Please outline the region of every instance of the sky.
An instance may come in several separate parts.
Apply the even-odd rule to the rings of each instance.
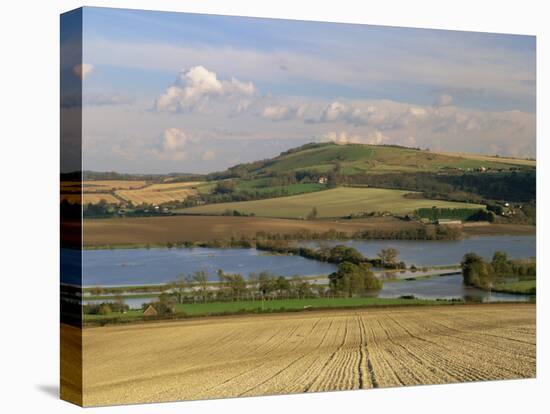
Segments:
[[[135,173],[204,172],[218,171],[239,163],[272,157],[285,150],[309,142],[335,141],[339,143],[396,144],[435,150],[531,157],[536,156],[536,39],[529,36],[236,17],[98,8],[85,8],[83,14],[83,63],[73,68],[73,75],[83,81],[83,133],[84,169]]]

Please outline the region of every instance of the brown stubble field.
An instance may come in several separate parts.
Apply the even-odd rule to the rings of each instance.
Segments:
[[[333,230],[351,235],[357,231],[368,230],[394,230],[421,227],[418,223],[404,221],[390,217],[386,217],[352,220],[318,220],[314,221],[251,217],[212,216],[170,216],[162,217],[95,219],[84,220],[84,243],[88,246],[123,245],[128,244],[164,244],[169,242],[226,240],[232,237],[254,237],[256,233],[261,231],[272,234],[293,234],[305,231],[316,233],[323,233]]]
[[[84,402],[85,406],[161,401],[359,389],[534,377],[536,373],[535,304],[503,304],[418,307],[331,311],[209,318],[119,326],[86,328],[83,334]]]
[[[203,241],[226,240],[232,237],[239,238],[243,237],[252,238],[260,231],[272,234],[286,234],[290,235],[306,231],[322,234],[331,230],[347,233],[349,237],[357,231],[375,230],[397,231],[403,229],[417,228],[423,225],[416,222],[400,220],[392,217],[378,217],[350,220],[317,220],[313,221],[254,217],[208,216],[169,216],[161,217],[94,219],[84,219],[84,245],[89,246],[96,246],[140,244],[162,244],[186,241],[192,242]],[[493,224],[484,226],[470,227],[464,227],[465,235],[504,234],[535,234],[535,226],[523,225],[506,225]]]

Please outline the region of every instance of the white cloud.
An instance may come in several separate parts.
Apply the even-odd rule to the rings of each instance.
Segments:
[[[83,79],[89,75],[91,74],[94,69],[94,65],[87,63],[81,63],[83,64],[78,64],[73,67],[73,74],[81,79]]]
[[[264,108],[261,113],[261,117],[273,121],[277,121],[288,120],[293,118],[297,116],[299,112],[299,108],[292,107],[283,105],[269,105]]]
[[[357,125],[361,124],[365,122],[365,116],[360,109],[345,104],[338,101],[334,101],[327,106],[322,112],[320,116],[320,122],[336,122],[341,121],[352,124]]]
[[[209,70],[202,66],[195,66],[187,70],[182,70],[173,86],[168,87],[164,93],[157,98],[154,106],[157,111],[162,112],[184,112],[201,111],[205,109],[205,105],[212,99],[234,99],[238,100],[235,106],[242,109],[247,102],[241,98],[251,97],[255,94],[256,89],[252,82],[242,82],[234,78],[227,80],[222,80],[218,79],[217,74]]]
[[[178,128],[167,128],[163,133],[159,145],[153,149],[153,153],[158,159],[171,160],[183,160],[188,158],[190,153],[191,147],[196,141],[191,135]]]
[[[336,132],[332,131],[325,134],[322,139],[324,141],[332,141],[341,144],[355,143],[377,145],[389,143],[391,139],[378,130],[374,130],[363,134],[352,134],[345,131]]]
[[[183,66],[190,67],[198,62],[211,69],[240,75],[255,81],[282,82],[290,77],[305,79],[309,81],[337,83],[349,87],[362,87],[389,80],[393,83],[408,82],[412,79],[422,85],[428,85],[445,90],[482,89],[487,92],[498,91],[509,97],[533,99],[535,71],[532,57],[523,51],[516,52],[497,48],[478,47],[472,44],[457,51],[456,47],[450,47],[444,37],[430,39],[432,43],[428,49],[424,43],[408,49],[402,46],[392,48],[385,44],[374,43],[361,45],[363,53],[356,53],[354,48],[330,49],[339,59],[329,53],[298,53],[284,50],[276,51],[261,51],[236,47],[188,46],[178,46],[165,44],[120,42],[109,39],[94,39],[89,42],[88,53],[97,64],[117,65],[125,67],[171,71],[177,70]],[[373,63],[372,56],[385,56]],[[437,49],[441,53],[435,54],[429,52]],[[401,39],[400,42],[413,41],[412,39]],[[288,70],[281,70],[282,65]]]

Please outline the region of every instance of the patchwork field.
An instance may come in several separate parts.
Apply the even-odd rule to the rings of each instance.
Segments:
[[[61,194],[61,201],[67,200],[70,203],[79,203],[82,196],[82,204],[96,204],[103,200],[109,203],[119,203],[120,201],[116,197],[109,193],[104,193],[94,192],[92,193],[83,193],[82,195],[78,193],[69,193]]]
[[[330,311],[216,318],[83,329],[84,401],[85,406],[191,399],[196,399],[356,389],[534,377],[536,373],[535,304],[509,304],[505,305],[473,305],[375,309],[352,311]]]
[[[90,180],[82,182],[83,204],[96,204],[103,200],[109,203],[118,204],[123,201],[132,202],[135,206],[143,203],[150,204],[159,204],[176,201],[182,201],[190,195],[197,194],[197,186],[204,184],[200,182],[189,182],[149,184],[145,181],[123,180]],[[71,202],[78,202],[80,187],[79,183],[71,182],[61,182],[61,199]]]
[[[96,191],[101,192],[115,190],[135,189],[143,187],[146,185],[146,182],[141,180],[87,180],[82,183],[84,192],[89,192]]]
[[[333,189],[286,197],[240,202],[223,203],[206,205],[180,210],[180,212],[190,214],[202,214],[217,215],[222,214],[227,210],[234,210],[262,217],[297,218],[305,218],[312,209],[316,206],[319,218],[340,217],[355,213],[370,212],[382,212],[386,211],[397,214],[403,214],[411,212],[419,208],[430,208],[434,206],[441,208],[484,208],[484,206],[477,204],[444,201],[419,198],[406,198],[404,194],[410,194],[410,191],[373,188],[338,187]]]

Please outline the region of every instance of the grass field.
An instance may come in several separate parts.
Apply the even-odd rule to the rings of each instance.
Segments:
[[[503,157],[499,157],[479,154],[465,153],[439,152],[435,152],[435,153],[447,156],[454,157],[464,158],[472,160],[488,162],[495,162],[501,164],[505,164],[518,165],[523,166],[536,167],[536,160],[516,158]]]
[[[411,212],[419,208],[430,208],[434,206],[441,208],[484,208],[483,205],[416,198],[407,198],[403,196],[411,192],[407,191],[373,188],[362,188],[341,187],[328,190],[293,196],[269,199],[240,202],[212,204],[180,210],[180,212],[188,214],[205,214],[212,215],[221,214],[228,209],[256,215],[260,217],[305,218],[312,209],[316,207],[321,218],[342,217],[350,214],[366,212],[382,212],[386,211],[397,214],[403,214]]]
[[[331,230],[345,233],[351,236],[355,232],[367,230],[396,230],[422,227],[417,223],[404,221],[389,217],[337,221],[319,220],[313,221],[252,217],[206,216],[168,216],[161,217],[118,218],[106,219],[85,219],[83,223],[84,245],[89,246],[163,244],[187,241],[194,242],[200,241],[227,240],[233,237],[238,239],[243,237],[254,238],[259,231],[274,234],[295,234],[307,231],[314,233],[325,233]]]
[[[323,190],[326,189],[326,185],[315,183],[300,183],[281,186],[273,186],[269,185],[270,178],[259,178],[261,179],[249,180],[238,180],[236,186],[237,190],[262,193],[285,191],[287,195],[299,194]]]
[[[498,284],[494,286],[493,290],[495,291],[502,292],[518,294],[535,294],[536,288],[536,280],[525,280],[523,281],[518,281]]]
[[[253,312],[292,311],[303,310],[309,308],[337,308],[379,306],[414,305],[431,305],[440,304],[443,302],[432,300],[410,299],[394,299],[370,297],[362,298],[358,297],[356,298],[319,298],[297,299],[279,299],[273,300],[259,301],[214,302],[206,303],[184,304],[176,304],[176,312],[191,316],[204,316],[222,314],[234,314],[240,312]],[[125,313],[115,312],[105,315],[85,315],[85,322],[93,322],[94,320],[109,319],[115,319],[121,321],[129,321],[143,319],[143,312],[140,310],[131,310]]]
[[[83,404],[87,406],[179,400],[327,391],[534,377],[536,372],[535,305],[527,304],[492,305],[436,306],[355,310],[331,310],[300,313],[203,318],[168,322],[87,328],[83,329]],[[69,337],[73,328],[62,325],[62,335]],[[71,378],[62,378],[65,387]]]

